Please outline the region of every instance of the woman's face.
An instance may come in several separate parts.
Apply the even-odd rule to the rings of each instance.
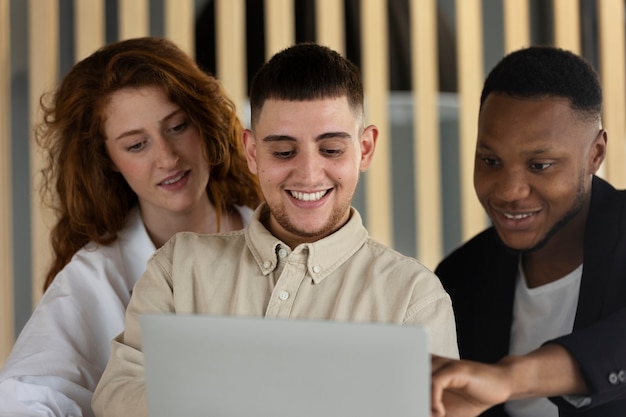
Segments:
[[[199,205],[209,204],[206,188],[209,180],[209,167],[203,156],[202,141],[198,128],[190,123],[188,115],[176,104],[169,100],[162,88],[149,86],[137,88],[125,88],[112,94],[104,112],[104,129],[106,137],[106,147],[115,169],[121,173],[133,191],[137,194],[143,215],[161,218],[170,214],[187,214],[197,209]]]

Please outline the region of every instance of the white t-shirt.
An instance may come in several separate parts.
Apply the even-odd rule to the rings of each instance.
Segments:
[[[572,332],[577,307],[583,264],[579,266],[569,274],[551,283],[530,289],[527,287],[524,272],[520,261],[517,278],[515,293],[509,353],[513,355],[525,354],[538,348],[547,341]],[[512,401],[506,403],[505,408],[511,417],[558,417],[558,408],[546,398],[538,398]]]

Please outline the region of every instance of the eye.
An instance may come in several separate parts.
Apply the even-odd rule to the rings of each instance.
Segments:
[[[180,133],[184,131],[185,131],[188,126],[188,122],[184,122],[176,125],[171,128],[170,129],[171,132],[177,134],[175,133]]]
[[[552,163],[548,162],[534,162],[536,163],[531,163],[530,166],[531,170],[537,171],[541,171],[545,170],[551,166],[552,166]]]
[[[288,159],[292,157],[296,154],[295,151],[291,150],[286,150],[288,151],[277,151],[273,152],[274,157],[278,158],[279,159]]]
[[[127,151],[132,152],[137,152],[141,150],[145,147],[146,141],[141,141],[126,147]]]
[[[337,157],[343,154],[343,149],[337,149],[321,148],[320,151],[323,155],[330,157]]]
[[[499,163],[496,158],[483,157],[479,158],[483,161],[486,166],[490,167],[494,167],[498,165]]]

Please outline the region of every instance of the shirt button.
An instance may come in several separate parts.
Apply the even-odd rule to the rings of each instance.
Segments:
[[[266,261],[263,263],[263,267],[265,268],[269,268],[271,266],[271,262],[270,261]]]
[[[611,372],[609,375],[608,379],[611,385],[617,385],[619,382],[618,374],[614,372]]]
[[[285,258],[287,256],[287,252],[286,250],[281,248],[278,252],[279,257],[281,258]]]
[[[626,383],[626,371],[624,370],[620,370],[618,373],[618,378],[621,383]]]
[[[322,268],[318,265],[314,265],[316,266],[313,266],[313,271],[314,273],[318,273],[321,272]]]
[[[286,291],[281,291],[279,295],[279,298],[284,301],[288,299],[289,297],[289,293]]]

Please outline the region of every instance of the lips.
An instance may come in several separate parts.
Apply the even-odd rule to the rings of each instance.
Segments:
[[[173,176],[171,176],[159,183],[159,185],[164,186],[168,186],[176,183],[182,179],[187,175],[188,175],[189,171],[182,171]]]
[[[289,191],[292,197],[296,199],[296,200],[308,202],[317,201],[321,199],[327,194],[328,190],[323,190],[325,191],[321,191],[309,193],[303,192],[293,191]]]

